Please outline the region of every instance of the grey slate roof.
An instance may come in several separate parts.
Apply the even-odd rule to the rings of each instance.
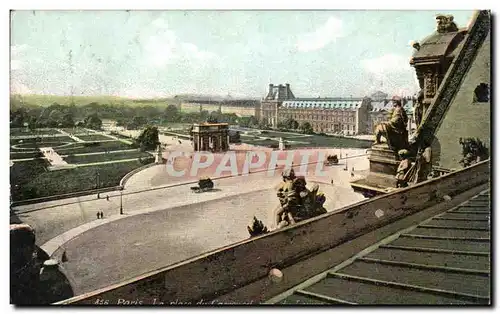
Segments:
[[[281,106],[285,108],[302,109],[316,108],[325,109],[333,109],[354,110],[359,108],[362,103],[362,99],[357,100],[346,99],[342,100],[342,99],[333,100],[325,99],[296,99],[294,100],[284,101]]]

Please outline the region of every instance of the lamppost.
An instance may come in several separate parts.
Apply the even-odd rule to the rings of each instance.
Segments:
[[[123,204],[122,199],[123,193],[123,189],[120,189],[120,215],[123,215]]]
[[[345,169],[343,170],[347,171],[348,169],[348,162],[347,157],[348,159],[348,155],[346,152],[345,156],[346,155],[345,159],[346,159],[345,165]]]
[[[100,175],[98,170],[96,170],[96,190],[98,191],[97,196],[98,200],[100,198],[100,194],[99,190],[100,184],[99,175]]]

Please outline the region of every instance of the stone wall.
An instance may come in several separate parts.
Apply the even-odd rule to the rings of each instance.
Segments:
[[[473,99],[475,88],[481,83],[485,83],[491,86],[490,75],[491,71],[490,40],[490,35],[488,35],[481,47],[471,67],[465,76],[458,92],[436,133],[436,137],[439,141],[441,149],[439,158],[440,162],[440,166],[447,168],[460,168],[459,160],[462,158],[462,147],[459,143],[459,137],[465,138],[468,137],[479,138],[490,150],[491,155],[490,134],[490,123],[491,118],[490,107],[491,102],[474,102]]]

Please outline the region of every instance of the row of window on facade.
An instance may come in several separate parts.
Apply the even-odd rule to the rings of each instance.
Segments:
[[[302,120],[306,119],[311,120],[320,120],[324,121],[343,122],[355,122],[355,121],[354,117],[347,117],[340,118],[342,117],[327,117],[320,115],[307,115],[309,116],[301,115],[285,115],[285,117],[292,119]]]
[[[332,124],[330,125],[330,129],[331,131],[338,130],[353,131],[354,133],[355,129],[355,125],[347,125],[345,124],[341,125],[337,125],[337,128],[336,128],[334,124]],[[318,130],[326,130],[324,129],[328,127],[328,125],[322,125],[314,124],[313,127],[313,129]]]
[[[288,114],[292,113],[299,114],[306,114],[318,113],[321,115],[328,115],[326,116],[335,115],[341,115],[339,116],[346,115],[344,116],[354,115],[356,111],[343,111],[339,110],[319,111],[314,111],[311,113],[311,111],[299,110],[289,110],[291,111],[286,110],[282,110],[281,113],[284,114]]]

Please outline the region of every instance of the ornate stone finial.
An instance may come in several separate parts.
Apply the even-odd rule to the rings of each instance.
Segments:
[[[440,14],[436,16],[437,27],[436,30],[439,33],[443,33],[454,32],[458,31],[458,28],[456,24],[453,20],[455,18],[451,15],[446,15]]]

